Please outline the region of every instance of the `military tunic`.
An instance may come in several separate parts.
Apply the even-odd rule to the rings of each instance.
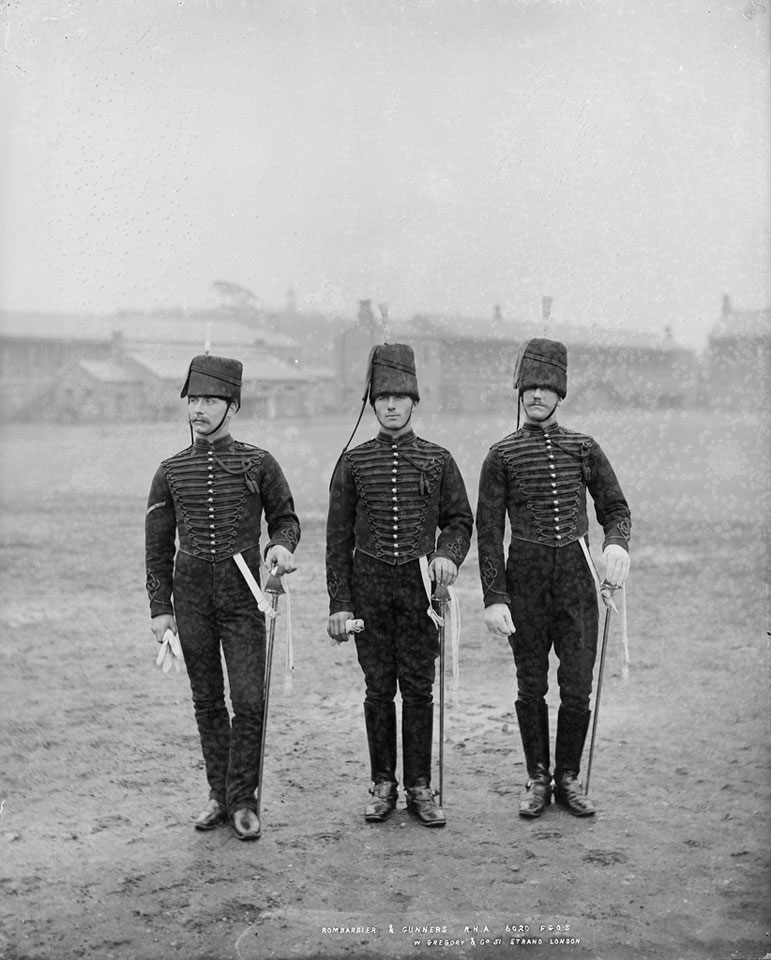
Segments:
[[[174,614],[191,687],[211,796],[231,812],[242,807],[255,808],[263,717],[263,692],[265,661],[265,620],[232,557],[240,552],[259,581],[261,521],[266,520],[270,545],[279,544],[293,552],[301,536],[290,489],[277,461],[266,451],[227,436],[210,443],[200,437],[184,450],[162,462],[152,481],[146,517],[146,566],[151,615]],[[224,654],[233,713],[232,726],[226,705],[220,650]]]
[[[630,509],[609,461],[593,437],[552,424],[547,427],[529,423],[491,447],[481,471],[476,519],[480,570],[485,607],[495,603],[509,603],[516,632],[510,639],[516,665],[520,700],[529,702],[544,697],[548,686],[548,655],[552,645],[559,659],[558,679],[563,706],[580,713],[588,710],[596,650],[598,612],[595,582],[579,540],[583,537],[588,547],[587,489],[592,497],[597,518],[604,531],[603,548],[613,542],[628,550],[631,527]],[[504,560],[504,536],[507,517],[512,531],[507,556]]]
[[[366,681],[365,708],[370,729],[378,708],[390,711],[398,687],[402,697],[405,735],[405,785],[430,775],[430,716],[436,657],[439,651],[437,628],[426,612],[430,606],[419,558],[445,557],[460,567],[468,551],[474,519],[460,471],[448,450],[416,436],[412,430],[396,438],[382,431],[373,439],[342,454],[331,481],[327,534],[326,565],[330,612],[351,611],[366,624],[363,632],[356,635],[357,656]],[[377,770],[378,761],[373,759],[373,780],[393,778],[393,770]],[[408,751],[406,741],[413,727],[415,747]],[[379,764],[392,767],[392,759]]]

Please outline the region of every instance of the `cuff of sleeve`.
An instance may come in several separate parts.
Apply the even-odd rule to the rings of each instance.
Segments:
[[[151,601],[150,606],[150,610],[151,618],[161,615],[166,614],[174,616],[173,604],[160,601]]]
[[[351,600],[346,601],[346,600],[335,599],[330,601],[329,611],[330,615],[345,611],[353,611],[353,605]]]
[[[267,553],[271,547],[276,545],[284,547],[290,552],[294,552],[296,544],[287,539],[280,538],[276,538],[269,541],[266,545],[263,552],[263,560],[267,555]]]
[[[602,548],[604,550],[611,544],[617,545],[621,547],[629,554],[629,541],[621,537],[611,535],[604,540]]]
[[[486,608],[494,604],[503,603],[509,605],[510,603],[509,597],[507,593],[492,591],[491,589],[484,597],[484,606]]]

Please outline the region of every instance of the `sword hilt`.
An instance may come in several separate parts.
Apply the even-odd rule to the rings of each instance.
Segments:
[[[274,573],[271,573],[268,578],[264,590],[265,593],[278,597],[286,592],[279,576]]]
[[[450,595],[448,586],[443,584],[437,583],[435,586],[432,599],[439,603],[445,603],[450,601]]]

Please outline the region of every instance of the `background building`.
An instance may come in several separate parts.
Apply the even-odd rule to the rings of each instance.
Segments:
[[[14,313],[0,314],[0,395],[10,419],[76,421],[136,419],[166,419],[180,414],[179,394],[191,357],[204,350],[204,341],[209,335],[212,353],[235,356],[244,362],[244,412],[255,415],[303,417],[333,410],[338,398],[333,371],[319,364],[304,368],[297,345],[290,337],[268,329],[258,329],[213,311],[190,314],[47,315]]]
[[[389,340],[408,342],[415,352],[422,401],[444,412],[500,412],[512,407],[512,375],[520,344],[533,336],[545,336],[565,342],[569,352],[568,396],[572,405],[581,406],[598,402],[651,407],[683,407],[697,404],[702,384],[702,367],[695,352],[675,342],[668,334],[639,333],[618,328],[578,327],[553,319],[530,322],[504,319],[496,308],[493,318],[481,318],[419,314],[406,321],[388,325]],[[376,318],[369,301],[361,301],[357,321],[338,336],[337,371],[340,380],[343,406],[350,410],[360,406],[369,349],[385,339],[384,323]]]
[[[708,379],[708,401],[714,407],[740,407],[766,413],[771,392],[769,386],[769,372],[771,368],[771,308],[735,310],[728,295],[723,296],[721,315],[710,332],[707,355]]]

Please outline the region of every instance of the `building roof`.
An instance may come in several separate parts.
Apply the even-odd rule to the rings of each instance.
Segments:
[[[101,322],[102,318],[64,314],[13,312],[0,312],[0,338],[51,341],[82,341],[101,342],[111,339],[111,333]]]
[[[748,339],[767,338],[771,337],[771,308],[762,308],[743,311],[730,310],[722,314],[710,332],[710,341],[715,341],[733,339]]]
[[[78,362],[77,367],[85,372],[94,380],[107,383],[138,383],[141,379],[136,373],[131,371],[118,362],[110,360],[99,360],[85,359]]]
[[[391,327],[392,339],[403,338],[408,342],[412,339],[425,338],[484,341],[517,344],[534,337],[546,337],[561,341],[572,347],[588,346],[670,351],[687,349],[683,344],[667,335],[665,330],[635,330],[617,325],[601,326],[597,324],[587,325],[570,324],[552,317],[545,326],[542,320],[530,322],[500,318],[474,318],[455,315],[419,314],[407,321],[398,322]]]
[[[188,346],[178,344],[164,347],[161,351],[157,345],[144,345],[126,350],[125,357],[161,380],[177,382],[181,388],[194,353]],[[237,357],[244,363],[244,383],[285,382],[306,382],[315,378],[311,373],[251,346],[247,351],[241,351]]]
[[[285,336],[263,328],[257,329],[239,321],[223,317],[214,312],[185,315],[160,314],[156,315],[124,312],[109,315],[0,312],[0,337],[49,341],[102,342],[118,338],[129,344],[184,344],[202,353],[207,332],[207,325],[211,324],[210,336],[213,353],[219,354],[231,349],[248,347],[258,343],[275,347],[290,347],[294,342]]]
[[[297,342],[292,338],[284,334],[262,327],[249,327],[252,331],[256,341],[271,348],[277,349],[284,348],[288,349],[297,347]]]
[[[521,334],[521,324],[517,321],[506,321],[501,318],[473,318],[463,315],[417,314],[408,320],[392,325],[392,332],[411,337],[447,338],[467,340],[492,340],[504,342],[518,341]]]
[[[334,370],[328,367],[318,366],[312,366],[302,365],[302,372],[306,380],[316,380],[335,379],[338,375]]]

